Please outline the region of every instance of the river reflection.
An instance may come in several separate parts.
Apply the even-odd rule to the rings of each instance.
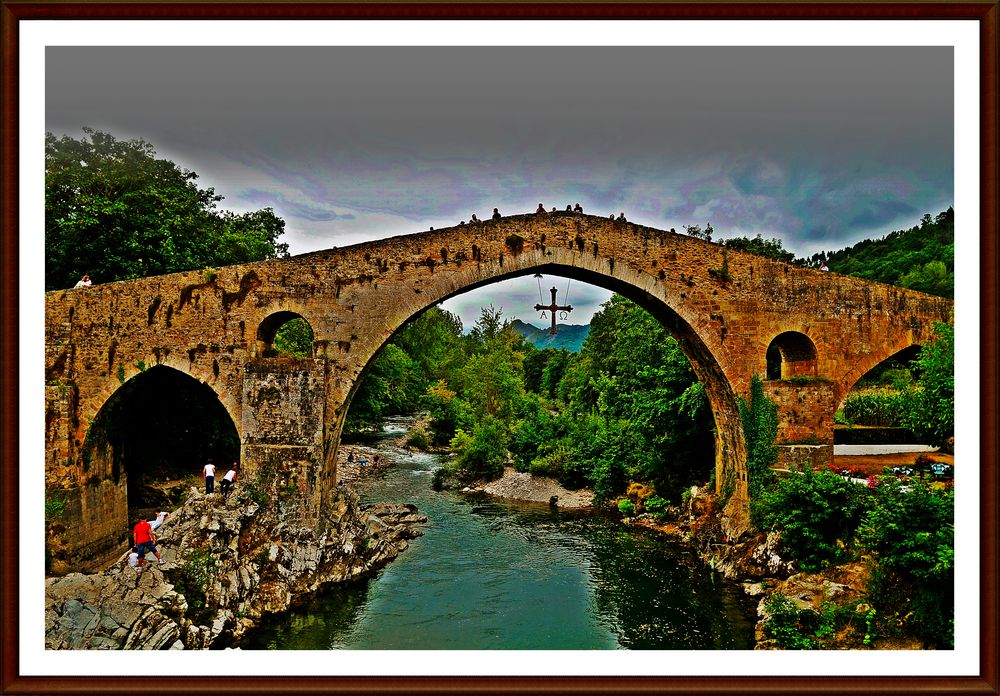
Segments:
[[[413,502],[430,520],[423,535],[375,578],[335,589],[288,614],[267,623],[244,640],[243,648],[293,649],[752,649],[754,612],[737,587],[710,573],[686,548],[645,529],[629,528],[605,516],[430,490],[431,473],[440,463],[436,457],[394,450],[390,455],[402,463],[379,478],[357,484],[363,501]]]

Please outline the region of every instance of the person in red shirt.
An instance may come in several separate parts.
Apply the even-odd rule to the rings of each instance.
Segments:
[[[155,536],[148,521],[144,518],[140,518],[135,526],[133,530],[133,535],[134,541],[138,555],[138,559],[136,567],[137,572],[142,572],[142,568],[145,563],[145,557],[148,552],[153,552],[160,565],[165,563],[155,546]]]

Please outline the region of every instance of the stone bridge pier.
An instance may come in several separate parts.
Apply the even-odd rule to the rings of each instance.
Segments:
[[[336,478],[336,454],[347,409],[367,367],[394,334],[428,308],[465,291],[504,279],[541,272],[577,279],[621,293],[644,307],[675,335],[705,388],[715,421],[716,483],[726,496],[725,527],[735,537],[749,526],[745,447],[738,407],[755,374],[766,378],[766,390],[779,407],[779,441],[819,462],[832,453],[834,411],[854,383],[877,363],[932,337],[934,323],[951,319],[951,301],[876,283],[797,267],[671,232],[577,213],[511,216],[497,221],[401,236],[284,259],[221,268],[210,274],[195,271],[46,293],[46,493],[66,501],[63,521],[49,529],[49,552],[71,570],[96,564],[123,550],[129,530],[121,448],[89,431],[115,396],[151,367],[173,371],[209,389],[231,420],[241,446],[241,485],[261,485],[317,525]],[[270,356],[276,330],[296,316],[308,321],[314,333],[313,355],[303,361]]]

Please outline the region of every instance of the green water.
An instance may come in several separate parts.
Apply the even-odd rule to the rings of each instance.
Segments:
[[[740,589],[705,568],[687,548],[642,528],[630,528],[609,517],[431,490],[431,472],[441,464],[437,457],[394,450],[391,454],[401,463],[380,478],[357,485],[363,502],[388,501],[415,503],[429,519],[424,534],[376,577],[328,592],[305,606],[264,624],[244,641],[243,648],[280,649],[753,649],[754,614]]]

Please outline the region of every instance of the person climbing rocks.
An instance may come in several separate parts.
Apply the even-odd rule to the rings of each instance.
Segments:
[[[152,552],[157,559],[160,565],[165,563],[155,545],[155,535],[150,526],[150,523],[144,518],[139,518],[133,530],[133,538],[135,545],[137,557],[136,560],[136,572],[140,574],[145,563],[145,557],[147,553]]]
[[[212,494],[214,491],[214,484],[216,469],[211,458],[209,458],[203,469],[203,476],[205,480],[205,491],[206,495]]]
[[[220,483],[220,491],[224,500],[226,500],[231,489],[235,481],[237,473],[237,466],[236,462],[233,462],[232,466],[226,473]]]
[[[149,522],[150,528],[153,531],[157,530],[163,523],[166,517],[169,513],[166,511],[157,511],[155,519]]]

